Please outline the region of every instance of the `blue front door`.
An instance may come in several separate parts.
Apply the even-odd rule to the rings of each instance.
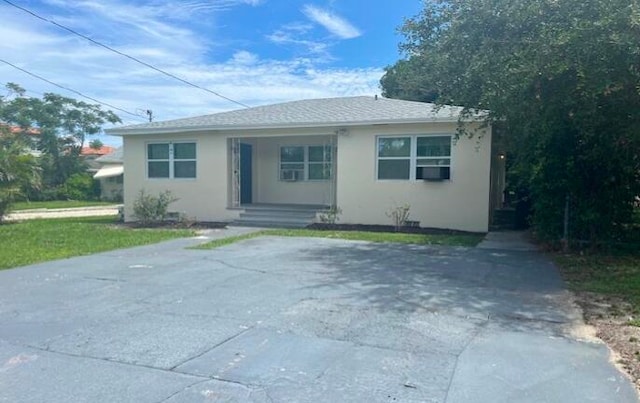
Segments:
[[[240,154],[240,204],[252,204],[252,146],[249,144],[241,143]]]

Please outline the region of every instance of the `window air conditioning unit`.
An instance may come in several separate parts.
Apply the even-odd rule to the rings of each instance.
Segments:
[[[416,179],[420,180],[429,181],[439,181],[446,180],[450,179],[450,167],[417,167],[416,174]]]
[[[302,174],[304,173],[298,170],[283,170],[281,176],[281,180],[289,182],[293,182],[302,180]]]

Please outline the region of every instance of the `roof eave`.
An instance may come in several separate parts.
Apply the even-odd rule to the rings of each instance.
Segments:
[[[311,128],[327,128],[381,125],[402,124],[445,123],[457,123],[460,119],[456,116],[422,119],[403,119],[341,122],[313,123],[274,124],[270,125],[216,125],[185,126],[131,129],[119,129],[115,128],[104,130],[107,134],[119,136],[140,135],[165,134],[206,131],[228,131],[251,130],[286,129]],[[464,122],[481,122],[485,118],[484,114],[471,117],[466,117],[461,120]]]

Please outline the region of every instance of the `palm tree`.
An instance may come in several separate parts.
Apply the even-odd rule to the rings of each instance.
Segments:
[[[12,133],[5,127],[0,126],[0,223],[10,206],[22,193],[24,188],[38,188],[40,184],[40,171],[35,157],[29,153],[29,147],[20,134]]]

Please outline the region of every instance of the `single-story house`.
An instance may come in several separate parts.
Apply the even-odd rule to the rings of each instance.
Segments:
[[[155,193],[170,190],[178,199],[170,209],[200,221],[236,221],[254,207],[281,209],[336,207],[340,209],[339,224],[391,225],[390,211],[399,206],[410,205],[410,220],[419,222],[419,226],[479,232],[488,231],[491,210],[495,203],[490,198],[501,197],[501,190],[491,191],[492,141],[491,126],[481,124],[482,114],[462,120],[474,137],[456,137],[461,108],[448,106],[436,108],[432,104],[375,97],[352,97],[302,100],[189,118],[149,123],[110,129],[109,134],[123,136],[125,220],[134,220],[132,206],[140,191]]]
[[[98,168],[93,177],[100,182],[101,200],[119,202],[123,200],[123,175],[124,171],[122,157],[122,147],[118,147],[108,154],[100,156],[99,158],[95,159],[95,163],[98,164]]]
[[[94,148],[89,146],[83,146],[80,150],[79,157],[86,163],[87,167],[87,171],[93,174],[99,169],[100,165],[97,161],[100,157],[113,153],[115,150],[115,148],[110,146],[103,145],[98,148]]]

